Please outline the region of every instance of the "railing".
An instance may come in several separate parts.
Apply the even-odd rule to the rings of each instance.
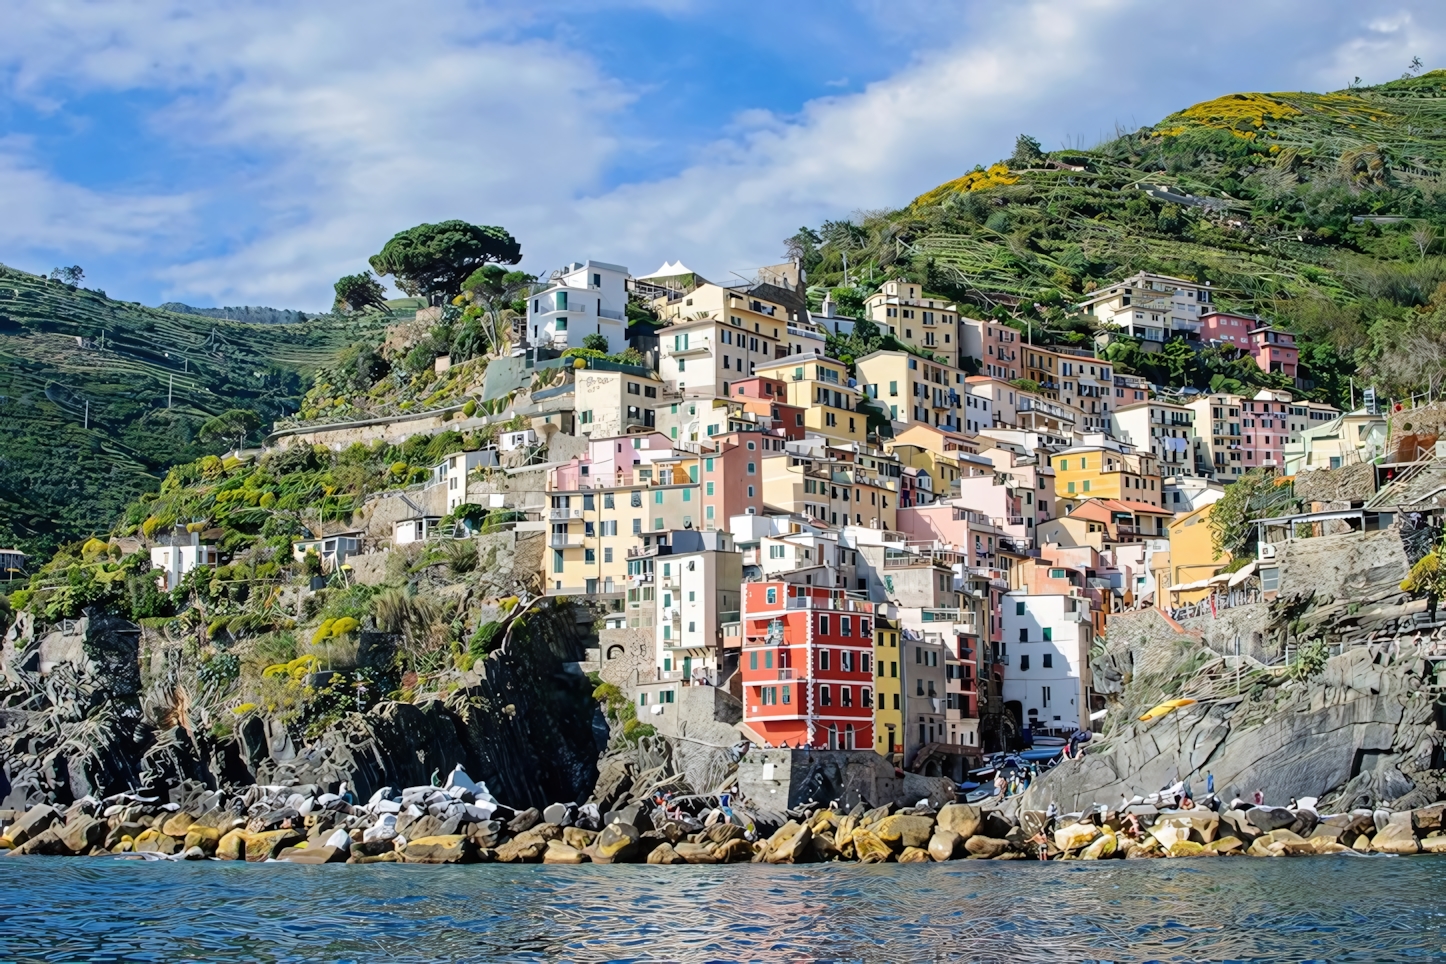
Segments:
[[[557,521],[575,519],[581,519],[583,516],[583,509],[579,508],[559,508],[555,507],[548,510],[548,519]]]
[[[1194,603],[1169,610],[1171,617],[1176,620],[1211,615],[1222,610],[1260,602],[1262,595],[1260,589],[1237,589],[1222,593],[1214,593]],[[1212,610],[1212,599],[1215,605]]]
[[[600,317],[620,321],[625,321],[626,317],[625,313],[607,309],[599,309],[597,313]]]
[[[574,535],[550,534],[549,543],[550,548],[558,549],[579,548],[583,546],[583,536],[579,535]]]
[[[777,671],[777,679],[780,681],[790,681],[795,679],[793,668],[782,668]]]
[[[810,596],[791,596],[786,599],[786,609],[793,610],[809,609],[828,610],[873,614],[872,602],[843,598],[822,598]]]

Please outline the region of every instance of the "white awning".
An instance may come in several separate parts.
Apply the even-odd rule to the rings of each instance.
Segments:
[[[1232,588],[1242,583],[1248,578],[1255,573],[1258,565],[1257,561],[1253,560],[1236,572],[1231,574],[1228,585]]]

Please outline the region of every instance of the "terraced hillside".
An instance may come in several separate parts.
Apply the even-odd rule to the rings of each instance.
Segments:
[[[28,551],[46,556],[58,541],[109,531],[125,505],[144,491],[154,490],[167,468],[217,450],[195,439],[203,421],[233,407],[255,410],[265,423],[297,408],[314,369],[333,363],[341,349],[364,338],[375,342],[386,319],[383,315],[352,319],[326,315],[293,325],[250,325],[146,308],[0,266],[0,546],[16,543]]]
[[[1446,70],[1383,84],[1329,93],[1232,94],[1202,103],[1087,150],[1045,151],[1023,136],[1012,157],[941,185],[899,210],[873,212],[790,239],[818,286],[840,285],[845,254],[851,281],[905,272],[985,312],[1033,322],[1035,334],[1067,341],[1087,334],[1067,306],[1095,288],[1142,269],[1212,281],[1221,307],[1258,313],[1299,332],[1307,345],[1304,359],[1321,379],[1365,365],[1383,386],[1406,391],[1431,379],[1421,368],[1422,343],[1440,346],[1446,328],[1446,123]],[[1432,346],[1433,361],[1446,355]]]

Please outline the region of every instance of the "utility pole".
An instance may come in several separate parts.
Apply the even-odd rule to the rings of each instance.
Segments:
[[[84,425],[84,430],[88,431],[88,418],[89,402],[87,399],[85,402]]]
[[[1354,383],[1353,376],[1349,377],[1350,386],[1351,410],[1353,411],[1355,407],[1354,390]]]
[[[174,383],[174,376],[173,373],[169,376],[168,395],[167,407],[169,410],[172,406],[173,391]]]

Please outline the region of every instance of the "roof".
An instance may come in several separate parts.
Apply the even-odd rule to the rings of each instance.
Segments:
[[[1132,514],[1145,513],[1157,515],[1174,516],[1173,511],[1145,503],[1128,500],[1123,500],[1092,498],[1081,502],[1067,514],[1066,518],[1076,518],[1093,519],[1097,521],[1111,521],[1110,514],[1120,512],[1127,512]]]
[[[819,352],[807,351],[795,353],[763,363],[756,365],[756,369],[768,369],[790,365],[795,365],[801,362],[827,362],[842,368],[846,367],[844,363]]]
[[[686,267],[680,260],[676,262],[664,262],[662,266],[654,272],[646,275],[639,276],[639,280],[645,280],[655,278],[673,277],[698,274],[693,269]]]

